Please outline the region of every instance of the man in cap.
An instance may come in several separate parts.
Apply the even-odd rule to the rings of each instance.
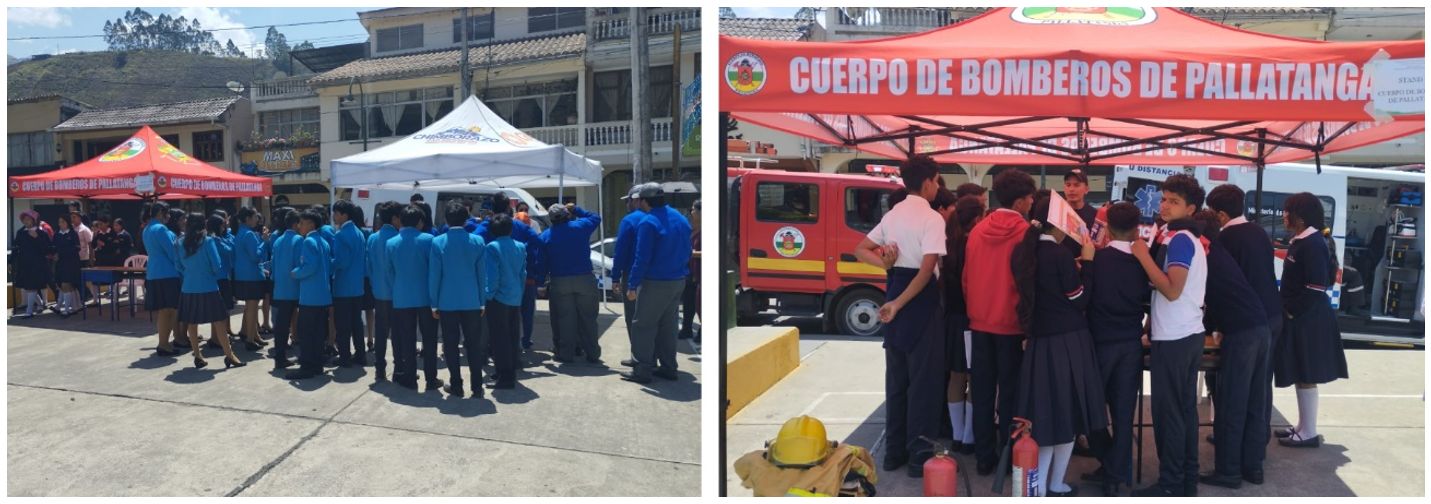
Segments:
[[[686,277],[690,273],[688,265],[692,250],[690,239],[691,229],[688,220],[677,211],[667,206],[660,185],[645,185],[638,194],[640,207],[646,214],[637,225],[635,254],[625,287],[626,298],[636,304],[631,328],[635,365],[631,371],[622,373],[622,380],[648,384],[654,376],[670,380],[677,380],[675,354],[678,308]]]
[[[635,312],[635,303],[629,300],[623,290],[634,259],[637,225],[647,214],[641,209],[639,195],[642,188],[649,184],[636,184],[631,187],[627,195],[621,198],[626,202],[628,213],[620,222],[617,233],[615,245],[615,255],[610,275],[614,282],[613,291],[623,300],[623,317],[628,329],[628,337],[631,337],[632,318]],[[635,359],[622,360],[621,365],[635,368]],[[634,338],[631,348],[635,351]]]
[[[556,205],[549,209],[550,227],[541,233],[540,240],[546,253],[540,264],[550,278],[548,298],[550,302],[552,325],[560,328],[553,332],[562,336],[554,350],[555,360],[561,363],[574,363],[576,349],[580,349],[588,363],[599,364],[601,351],[598,343],[597,314],[600,296],[591,268],[589,256],[589,242],[601,220],[600,216],[575,205]]]

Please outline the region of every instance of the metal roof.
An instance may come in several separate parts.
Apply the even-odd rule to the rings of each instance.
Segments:
[[[355,43],[329,46],[310,49],[290,51],[289,55],[308,69],[316,73],[321,73],[333,70],[353,61],[365,58],[369,47],[368,42]]]

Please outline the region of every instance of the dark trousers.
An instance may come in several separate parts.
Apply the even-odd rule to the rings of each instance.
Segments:
[[[936,439],[946,412],[945,388],[947,384],[947,375],[943,334],[927,333],[918,338],[915,347],[909,352],[885,348],[886,366],[885,388],[886,398],[886,439],[889,456],[897,457],[904,456],[910,464],[922,464],[934,450],[920,436]]]
[[[1106,429],[1097,429],[1090,436],[1090,442],[1100,454],[1099,458],[1105,472],[1114,479],[1122,483],[1132,483],[1132,430],[1138,391],[1142,378],[1142,349],[1140,340],[1096,344],[1095,348],[1104,388],[1105,398],[1110,415],[1112,431],[1111,437]]]
[[[375,371],[379,374],[385,373],[387,365],[387,354],[392,322],[392,300],[374,299],[374,361]]]
[[[394,308],[393,313],[393,329],[394,365],[393,382],[415,386],[417,377],[417,355],[416,347],[418,334],[420,330],[424,349],[423,356],[424,375],[429,383],[435,383],[437,379],[436,355],[438,336],[437,320],[433,319],[430,307]]]
[[[696,314],[698,310],[697,301],[697,284],[695,280],[695,275],[687,276],[685,289],[682,295],[682,322],[678,339],[691,339],[696,337],[694,330],[694,322]]]
[[[366,356],[366,348],[365,333],[362,318],[362,297],[333,297],[336,335],[336,342],[339,352],[339,357],[342,362],[349,362],[355,357],[361,361]]]
[[[1179,494],[1196,485],[1198,480],[1198,452],[1197,371],[1204,344],[1204,335],[1201,333],[1170,341],[1151,341],[1151,400],[1153,427],[1159,460],[1159,485],[1168,491]]]
[[[555,356],[565,359],[572,359],[576,349],[580,349],[588,360],[600,359],[601,351],[598,340],[597,314],[600,301],[600,292],[597,288],[594,277],[588,274],[578,276],[556,277],[551,278],[548,291],[554,334],[561,334],[561,339],[556,342]]]
[[[469,369],[474,390],[482,386],[482,368],[486,359],[486,345],[481,311],[475,309],[458,311],[439,311],[444,357],[449,373],[449,381],[455,391],[461,389],[464,382],[461,372],[461,359],[459,346],[466,349]]]
[[[535,303],[537,295],[537,288],[535,284],[529,284],[524,286],[522,302],[520,309],[520,317],[521,337],[522,347],[530,347],[532,344],[532,337],[534,325],[535,307]],[[553,334],[554,340],[554,349],[556,341],[557,334],[554,330]]]
[[[675,373],[677,368],[676,357],[676,339],[679,295],[684,287],[684,280],[646,280],[638,290],[638,298],[635,302],[635,314],[632,320],[633,353],[637,362],[632,371],[639,375],[649,376],[658,366],[663,372]]]
[[[330,306],[304,306],[300,305],[298,311],[298,322],[299,356],[300,372],[322,373],[324,361],[323,349],[328,333],[328,317]]]
[[[272,311],[274,335],[274,343],[273,358],[278,359],[286,359],[289,347],[290,325],[298,307],[297,300],[282,300],[274,299],[272,303]]]
[[[1272,395],[1274,387],[1274,371],[1275,354],[1281,334],[1285,320],[1281,314],[1269,321],[1269,331],[1271,336],[1265,362],[1266,375],[1261,383],[1265,398],[1264,408],[1265,412],[1264,418],[1268,424],[1258,427],[1262,430],[1268,432],[1267,437],[1269,443],[1272,438],[1270,422],[1273,406]]]
[[[1214,423],[1216,473],[1238,477],[1247,472],[1261,471],[1266,452],[1269,432],[1261,426],[1268,425],[1266,404],[1267,396],[1262,389],[1268,374],[1266,353],[1270,344],[1270,332],[1264,325],[1223,334],[1220,351],[1220,369],[1214,403],[1216,410]]]
[[[1025,338],[1020,335],[1002,335],[973,331],[971,335],[972,352],[971,393],[976,459],[983,464],[993,464],[997,462],[1000,448],[1007,442],[1018,402],[1019,373],[1023,355],[1022,342]],[[997,424],[994,418],[998,413]]]
[[[487,335],[490,341],[497,382],[497,387],[509,387],[515,385],[518,347],[520,316],[520,307],[507,305],[494,300],[487,303],[486,314],[488,329]]]

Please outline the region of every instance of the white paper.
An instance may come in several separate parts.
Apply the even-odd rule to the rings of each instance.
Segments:
[[[1380,59],[1371,63],[1372,83],[1372,102],[1376,113],[1389,115],[1406,115],[1423,114],[1425,110],[1425,75],[1424,58]]]
[[[152,174],[147,174],[145,175],[137,175],[135,178],[135,193],[155,193],[154,178]]]
[[[1058,192],[1050,192],[1050,199],[1048,217],[1048,223],[1061,230],[1071,238],[1081,245],[1089,232],[1087,224],[1083,220]]]

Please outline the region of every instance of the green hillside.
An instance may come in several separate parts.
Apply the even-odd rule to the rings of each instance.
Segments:
[[[92,52],[57,55],[43,59],[26,61],[8,66],[8,100],[50,94],[59,94],[102,108],[139,104],[160,103],[218,97],[232,94],[224,87],[228,81],[238,81],[248,87],[252,81],[272,78],[277,71],[267,59],[225,58],[193,53],[158,51],[134,51],[130,52]]]

